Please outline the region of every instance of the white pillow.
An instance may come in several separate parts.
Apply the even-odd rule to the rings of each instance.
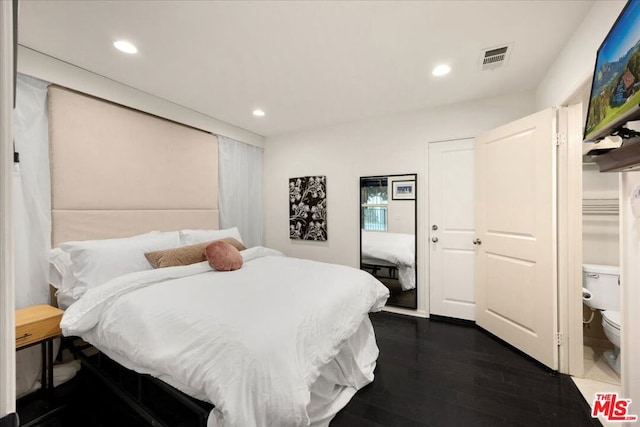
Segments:
[[[157,231],[127,238],[81,241],[67,242],[60,245],[61,249],[69,254],[72,264],[73,275],[76,281],[74,287],[84,290],[98,286],[114,278],[130,273],[153,269],[143,254],[149,252],[164,249],[175,248],[179,246],[178,232],[171,232],[161,233]]]
[[[57,289],[55,294],[57,301],[58,307],[64,310],[74,302],[87,288],[81,287],[77,287],[77,281],[73,274],[72,261],[69,253],[64,251],[60,247],[52,249],[50,254],[49,275],[49,283]]]
[[[231,237],[242,243],[243,243],[240,233],[237,227],[233,227],[225,230],[182,230],[179,232],[180,238],[180,246],[186,246]]]
[[[49,283],[57,289],[61,289],[67,284],[71,284],[74,280],[72,268],[72,262],[69,253],[64,251],[59,247],[57,248],[53,248],[50,253],[49,276]]]

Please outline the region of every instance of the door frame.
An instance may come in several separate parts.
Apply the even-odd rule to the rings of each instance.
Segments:
[[[558,302],[559,364],[558,369],[561,373],[582,377],[584,368],[583,332],[582,325],[583,316],[582,305],[582,227],[582,117],[583,105],[579,103],[558,110],[557,159],[558,213]]]
[[[0,312],[0,377],[4,379],[0,383],[0,420],[7,421],[6,415],[14,413],[16,409],[15,402],[16,393],[15,380],[15,326],[14,307],[15,303],[14,292],[13,210],[12,192],[13,186],[13,95],[14,91],[13,46],[14,27],[13,2],[5,1],[0,1],[0,153]],[[6,382],[6,378],[12,379]]]

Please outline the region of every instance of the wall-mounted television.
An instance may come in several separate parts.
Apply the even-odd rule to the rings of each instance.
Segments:
[[[585,142],[596,141],[613,133],[628,121],[640,119],[640,0],[629,0],[599,48],[597,53],[584,137]]]

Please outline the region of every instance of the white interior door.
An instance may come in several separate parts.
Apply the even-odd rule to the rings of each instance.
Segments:
[[[478,241],[476,252],[476,316],[477,324],[554,370],[558,368],[557,329],[557,316],[556,149],[554,138],[556,123],[556,110],[548,109],[482,134],[476,140],[476,233]]]
[[[0,424],[14,425],[11,418],[6,416],[15,412],[16,385],[15,380],[15,323],[14,306],[15,302],[13,235],[13,205],[12,195],[13,183],[13,73],[13,2],[0,1],[0,420]]]
[[[430,294],[430,314],[470,320],[475,320],[474,277],[474,263],[475,253],[473,244],[475,223],[474,186],[474,139],[468,139],[429,143],[429,236],[430,256],[429,260]]]

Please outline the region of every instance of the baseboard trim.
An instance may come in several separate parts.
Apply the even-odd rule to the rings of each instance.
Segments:
[[[418,310],[408,309],[392,306],[383,306],[382,311],[410,316],[424,318],[429,318],[429,315],[423,310]]]
[[[17,414],[18,413],[11,413],[0,418],[0,427],[18,427],[19,425],[19,418]]]
[[[447,323],[463,325],[468,326],[476,326],[476,322],[473,320],[462,319],[439,315],[431,314],[430,319],[434,321],[445,322]]]

